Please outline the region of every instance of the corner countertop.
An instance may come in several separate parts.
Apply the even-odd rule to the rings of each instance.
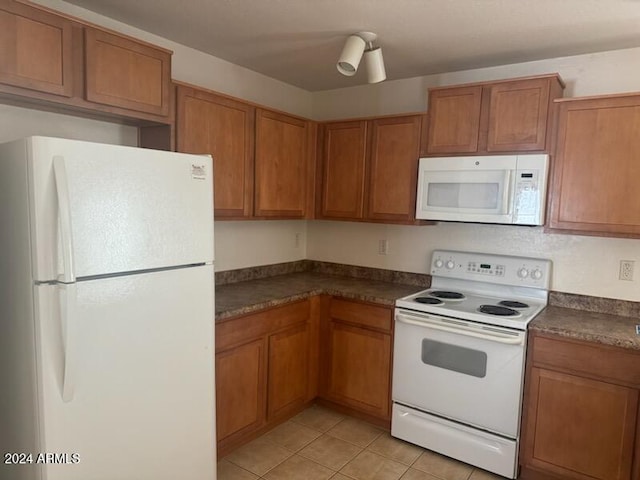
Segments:
[[[544,309],[529,325],[529,329],[540,333],[557,335],[562,337],[618,347],[640,351],[640,335],[636,334],[636,324],[640,324],[640,318],[580,310],[552,305]]]
[[[409,285],[401,283],[306,271],[278,275],[216,286],[216,322],[321,294],[337,296],[389,306],[393,306],[396,299],[424,290],[425,286]],[[549,305],[529,325],[530,330],[546,334],[640,351],[640,335],[636,335],[636,324],[640,324],[640,303],[597,298],[558,292],[552,292]],[[605,310],[623,314],[600,313]]]
[[[326,294],[375,303],[383,305],[393,306],[397,299],[425,289],[425,287],[365,279],[331,275],[312,272],[302,272],[280,275],[271,277],[216,286],[216,321],[220,321],[228,318],[250,313],[275,306],[321,294]]]

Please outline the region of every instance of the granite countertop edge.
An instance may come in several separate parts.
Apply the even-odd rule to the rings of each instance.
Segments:
[[[604,313],[594,312],[565,307],[549,305],[529,324],[529,330],[548,335],[553,335],[570,339],[633,350],[640,352],[640,335],[636,334],[636,324],[640,324],[640,319],[637,318]]]

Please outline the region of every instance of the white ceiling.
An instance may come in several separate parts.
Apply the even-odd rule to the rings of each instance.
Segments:
[[[383,51],[388,79],[396,79],[564,56],[640,46],[640,0],[66,0],[72,3],[131,25],[310,91],[316,91],[365,84],[367,75],[362,66],[354,77],[343,77],[336,69],[335,64],[348,34],[363,31],[376,32]]]

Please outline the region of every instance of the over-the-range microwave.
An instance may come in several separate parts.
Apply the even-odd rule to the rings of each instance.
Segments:
[[[529,225],[542,225],[544,221],[548,165],[549,159],[547,154],[520,154],[508,155],[421,158],[419,162],[418,187],[416,202],[416,219],[466,222]]]

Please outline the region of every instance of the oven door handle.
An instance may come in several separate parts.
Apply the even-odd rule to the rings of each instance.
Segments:
[[[486,340],[511,345],[522,345],[524,337],[519,335],[515,337],[504,335],[500,335],[499,333],[479,332],[462,328],[458,328],[451,326],[446,326],[429,320],[429,318],[421,315],[420,320],[414,320],[412,317],[398,313],[395,315],[396,321],[403,323],[442,331]]]

